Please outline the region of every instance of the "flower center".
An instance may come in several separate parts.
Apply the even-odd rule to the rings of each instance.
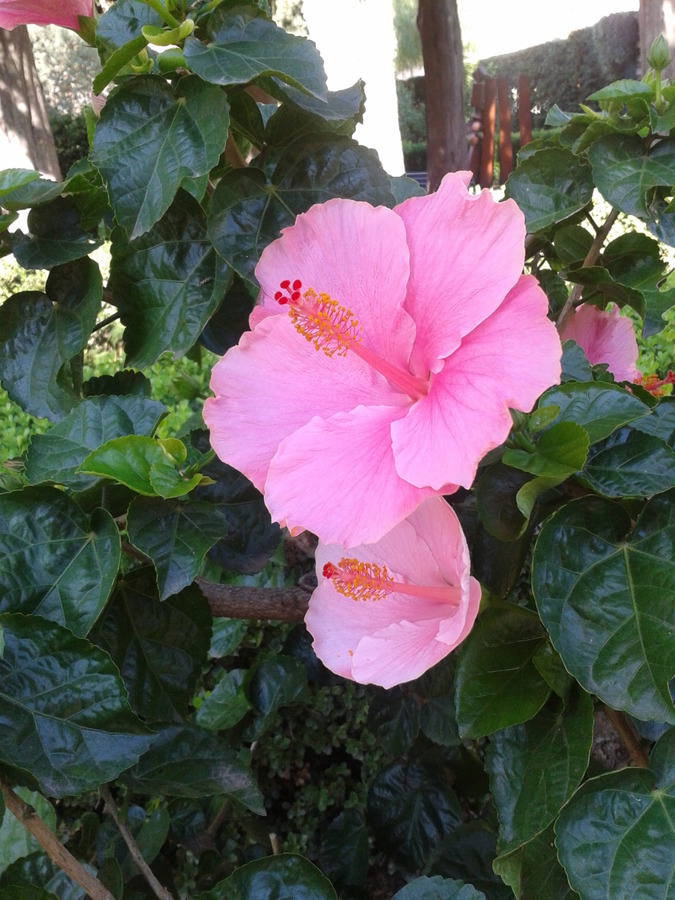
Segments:
[[[336,591],[349,598],[358,601],[381,601],[390,593],[401,593],[427,600],[458,606],[461,598],[461,588],[449,585],[441,586],[416,585],[395,581],[389,574],[385,565],[381,567],[374,563],[365,563],[353,558],[342,558],[337,565],[329,562],[324,565],[322,573],[325,578],[331,580]]]
[[[321,350],[329,357],[346,355],[348,349],[385,377],[392,387],[416,400],[427,395],[429,388],[429,382],[393,365],[368,348],[364,347],[361,341],[361,326],[351,310],[340,304],[326,293],[318,293],[311,287],[303,290],[302,281],[289,279],[281,282],[273,298],[282,306],[288,306],[289,317],[296,330],[315,346],[316,350]]]

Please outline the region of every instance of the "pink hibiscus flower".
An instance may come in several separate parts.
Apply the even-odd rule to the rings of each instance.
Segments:
[[[562,340],[573,340],[582,348],[591,365],[605,363],[617,381],[634,381],[641,376],[636,367],[638,347],[632,322],[626,317],[620,315],[617,307],[613,306],[610,313],[589,304],[581,304],[567,318],[564,322],[561,333]]]
[[[469,551],[456,514],[441,497],[431,497],[376,543],[357,546],[346,552],[338,545],[319,543],[316,554],[318,585],[312,596],[305,622],[314,639],[314,651],[326,666],[339,675],[363,683],[373,683],[387,688],[416,678],[443,658],[467,636],[476,618],[481,598],[480,585],[470,574]]]
[[[547,299],[532,276],[522,276],[525,230],[523,216],[513,201],[497,204],[488,192],[470,196],[467,189],[470,173],[448,174],[436,194],[409,199],[393,210],[339,198],[311,208],[264,250],[255,272],[261,285],[261,303],[251,315],[252,330],[214,366],[211,387],[216,397],[206,401],[204,415],[214,448],[221,459],[243,472],[263,492],[273,519],[294,528],[308,528],[323,540],[348,546],[377,540],[429,496],[471,486],[481,457],[504,441],[511,428],[510,406],[528,412],[545,389],[560,380],[561,345],[553,325],[547,318]]]
[[[19,25],[24,24],[47,25],[52,24],[63,27],[78,30],[79,26],[77,16],[84,16],[91,17],[93,13],[93,0],[64,0],[57,4],[50,0],[0,0],[0,27],[10,30]]]

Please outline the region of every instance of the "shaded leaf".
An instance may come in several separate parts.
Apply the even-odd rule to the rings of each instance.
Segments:
[[[369,838],[365,818],[361,810],[353,807],[342,811],[323,831],[319,855],[320,868],[338,887],[345,886],[364,887],[369,863]]]
[[[378,692],[369,705],[368,728],[376,735],[378,744],[389,757],[403,756],[410,748],[416,739],[420,729],[421,714],[420,705],[415,697],[409,694],[405,694],[399,690]]]
[[[337,900],[337,894],[328,880],[310,861],[298,855],[288,854],[279,854],[275,856],[255,860],[238,868],[226,879],[218,883],[209,891],[196,895],[194,900],[251,900],[258,897],[273,898],[277,900]]]
[[[574,900],[579,896],[570,886],[564,870],[560,864],[554,843],[553,824],[529,842],[510,852],[494,859],[494,869],[513,890],[514,895],[521,900],[540,900],[545,897],[557,900]]]
[[[659,186],[672,187],[675,162],[675,140],[658,141],[648,150],[645,141],[633,135],[609,135],[595,142],[587,154],[593,170],[593,179],[605,199],[623,212],[643,218],[649,218],[648,194],[653,188]]]
[[[242,685],[246,669],[232,669],[226,673],[209,693],[203,698],[195,716],[195,720],[199,726],[208,730],[216,731],[229,729],[239,722],[251,707]]]
[[[79,212],[69,198],[59,197],[49,204],[31,209],[27,221],[29,235],[18,232],[13,236],[12,249],[17,260],[25,269],[50,269],[88,255],[103,242],[81,226]]]
[[[585,383],[570,382],[550,389],[540,398],[538,409],[554,406],[559,407],[558,422],[574,422],[583,427],[588,434],[591,444],[595,443],[608,436],[619,427],[649,414],[649,409],[636,397],[620,386],[607,383]]]
[[[424,876],[412,880],[394,895],[392,900],[485,900],[485,895],[472,886],[453,879],[446,879],[441,876],[428,877]]]
[[[26,857],[40,850],[41,846],[19,819],[12,814],[8,814],[1,818],[0,833],[0,873],[4,872],[16,861]],[[52,804],[39,793],[22,787],[16,787],[15,791],[23,801],[34,809],[36,813],[51,832],[56,832],[56,813]],[[0,804],[4,812],[4,800],[0,793]],[[12,879],[11,883],[15,884],[16,880]]]
[[[429,871],[433,874],[437,874],[448,878],[459,879],[474,886],[483,893],[488,900],[512,900],[512,893],[493,872],[493,862],[496,852],[496,835],[484,821],[474,819],[468,823],[462,823],[437,846]]]
[[[675,452],[657,436],[630,429],[625,429],[616,433],[603,445],[592,450],[581,474],[582,479],[597,492],[607,497],[640,496],[649,497],[667,491],[675,486]]]

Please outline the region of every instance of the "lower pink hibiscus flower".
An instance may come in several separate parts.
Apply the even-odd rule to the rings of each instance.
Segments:
[[[467,636],[476,618],[481,598],[480,585],[470,574],[469,551],[456,514],[441,497],[432,497],[423,502],[415,511],[377,542],[354,547],[345,552],[339,545],[319,543],[316,554],[318,585],[312,596],[305,622],[314,639],[314,650],[323,663],[335,673],[362,683],[372,683],[387,688],[416,678],[442,659]]]
[[[471,486],[482,456],[505,440],[511,428],[510,407],[528,412],[545,389],[560,380],[561,344],[547,313],[547,299],[533,276],[522,276],[525,229],[523,217],[513,200],[497,204],[487,191],[474,196],[467,190],[470,172],[447,175],[436,194],[408,199],[393,210],[338,198],[313,207],[264,250],[255,272],[261,286],[261,303],[251,315],[252,330],[214,366],[211,384],[215,397],[207,400],[203,412],[218,457],[244,473],[263,493],[273,519],[292,528],[309,529],[326,541],[349,545],[376,541],[429,496]]]
[[[624,316],[620,316],[618,308],[613,306],[611,312],[604,311],[590,304],[581,304],[565,319],[561,333],[562,340],[573,340],[582,348],[591,365],[607,364],[609,370],[617,381],[635,381],[641,376],[636,367],[638,348],[632,321]]]
[[[52,24],[74,30],[79,30],[78,16],[92,17],[93,11],[93,0],[64,0],[57,4],[49,0],[0,0],[0,27],[10,30],[19,25],[24,24],[47,25]]]

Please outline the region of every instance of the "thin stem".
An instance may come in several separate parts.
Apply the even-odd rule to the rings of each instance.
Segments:
[[[4,782],[0,781],[0,785],[6,806],[39,843],[51,860],[77,884],[83,889],[92,900],[114,900],[113,896],[95,877],[85,870],[75,857],[62,845],[56,836],[50,831],[31,806],[27,804]]]
[[[230,131],[227,138],[225,148],[225,157],[228,163],[234,168],[246,168],[247,164],[245,159],[241,153],[235,140]]]
[[[145,0],[146,4],[152,8],[163,20],[167,24],[174,28],[179,27],[181,23],[173,16],[160,0]]]
[[[173,900],[171,893],[160,883],[143,858],[137,845],[127,826],[122,820],[118,809],[107,786],[103,785],[100,789],[101,795],[105,802],[106,807],[112,816],[135,864],[149,885],[155,895],[161,900]]]
[[[630,721],[625,714],[604,705],[604,710],[611,723],[625,747],[629,755],[632,765],[645,768],[649,768],[649,756],[643,747],[637,734]]]
[[[120,314],[121,313],[117,312],[110,315],[96,324],[92,330],[92,333],[96,332],[106,327],[112,323],[120,318]]]
[[[599,229],[587,254],[582,264],[582,268],[593,266],[597,260],[604,242],[619,214],[618,209],[612,209],[604,223]],[[578,303],[581,298],[583,285],[575,284],[556,322],[556,326],[560,332],[568,315],[571,311]]]

